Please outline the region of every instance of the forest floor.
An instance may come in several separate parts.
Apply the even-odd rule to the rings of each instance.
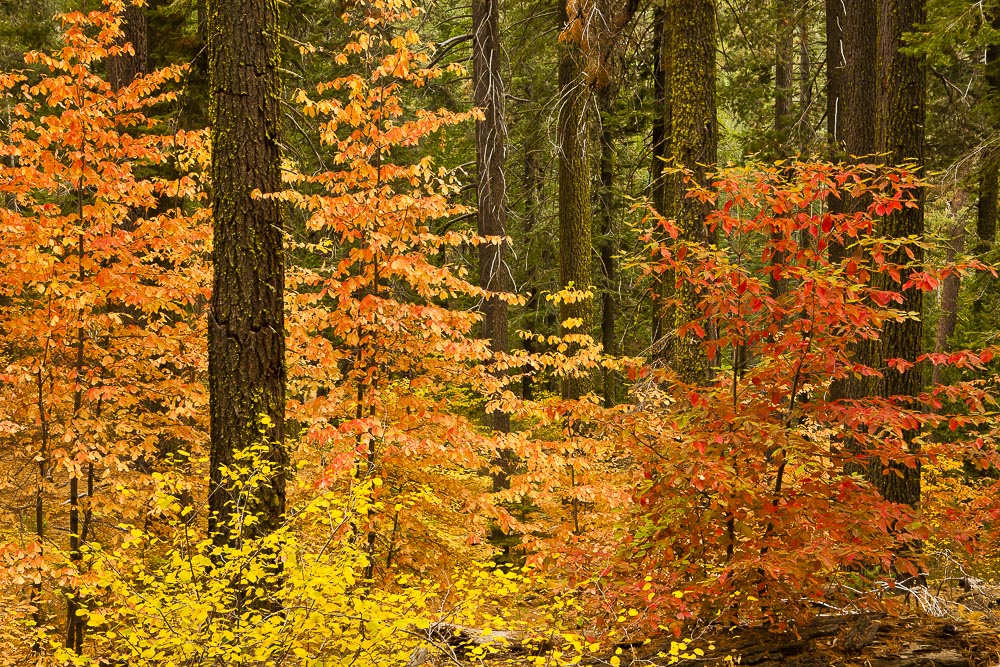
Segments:
[[[694,648],[701,649],[702,655],[687,658],[678,656],[674,636],[662,636],[630,645],[620,645],[616,661],[610,656],[585,656],[579,664],[605,667],[615,664],[634,667],[717,667],[751,666],[756,667],[1000,667],[1000,587],[977,582],[973,589],[956,589],[952,593],[922,589],[922,599],[896,597],[887,607],[896,609],[893,613],[870,611],[851,613],[838,612],[821,614],[793,630],[779,633],[767,627],[703,627],[684,652],[690,657]],[[485,637],[475,630],[448,626],[445,639],[456,651],[439,663],[427,652],[410,665],[483,665],[490,667],[533,664],[545,651],[529,650],[513,635],[501,633],[508,642],[507,648],[489,657],[470,659],[461,648],[482,643]]]
[[[881,614],[867,613],[820,616],[796,631],[778,634],[762,628],[739,628],[732,631],[706,634],[699,642],[711,641],[715,648],[702,658],[671,663],[656,655],[669,649],[670,640],[658,648],[655,641],[646,647],[642,659],[645,664],[658,665],[674,664],[683,667],[714,665],[747,665],[758,667],[1000,667],[1000,627],[995,618],[965,619],[932,617],[920,614],[897,617]]]

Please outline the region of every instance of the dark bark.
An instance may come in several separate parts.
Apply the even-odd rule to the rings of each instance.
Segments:
[[[989,159],[981,166],[979,177],[979,188],[977,206],[977,219],[976,228],[978,240],[977,252],[987,252],[993,245],[996,238],[998,207],[998,166],[995,160]]]
[[[791,153],[793,122],[794,49],[795,21],[795,8],[791,0],[780,0],[776,6],[774,120],[773,130],[774,136],[773,158],[777,159],[788,158]],[[776,250],[770,259],[774,268],[769,277],[771,297],[778,298],[787,288],[787,281],[780,276],[780,272],[787,260],[785,251]],[[784,240],[784,234],[775,230],[770,237],[775,249]]]
[[[845,74],[843,35],[845,5],[844,0],[825,0],[826,64],[826,115],[827,141],[833,148],[832,152],[836,154],[840,152],[842,139],[842,127],[840,116],[843,105],[843,81]],[[837,200],[831,200],[831,207],[836,206]]]
[[[562,287],[583,290],[590,289],[592,280],[591,264],[592,244],[591,177],[587,142],[589,134],[589,88],[586,82],[580,48],[571,38],[560,43],[558,68],[559,102],[558,135],[559,157],[558,163],[560,266],[560,282]],[[592,305],[589,299],[582,299],[572,303],[560,302],[560,328],[564,334],[589,333],[592,320]],[[562,393],[565,398],[578,398],[586,392],[589,384],[585,377],[567,377],[562,384]],[[570,19],[565,0],[557,0],[562,24],[567,25]],[[569,330],[565,326],[565,321],[579,319],[583,323]]]
[[[812,57],[810,49],[810,20],[808,4],[803,4],[799,10],[797,21],[797,29],[799,40],[799,105],[800,109],[797,121],[797,132],[800,150],[804,153],[809,147],[813,132],[809,120],[809,111],[812,104],[813,86],[812,75]]]
[[[253,196],[254,191],[268,193],[280,190],[280,117],[278,0],[250,0],[237,4],[223,0],[208,0],[208,15],[211,135],[213,147],[211,170],[214,214],[214,279],[209,320],[209,376],[211,427],[209,529],[217,545],[238,543],[233,520],[237,490],[222,474],[223,466],[232,466],[236,456],[263,445],[265,458],[274,468],[273,475],[246,502],[245,511],[258,519],[247,537],[267,534],[278,526],[284,512],[287,457],[284,447],[285,362],[284,357],[282,217],[278,202]]]
[[[876,147],[875,127],[876,109],[876,66],[878,54],[876,46],[876,31],[874,26],[882,24],[885,17],[877,12],[876,0],[844,0],[846,9],[843,37],[843,45],[846,62],[843,83],[843,107],[841,117],[845,147],[850,155],[859,157],[872,156]]]
[[[921,57],[902,53],[904,33],[915,30],[925,19],[924,0],[880,0],[878,37],[879,75],[876,148],[889,165],[913,164],[921,173],[924,160],[925,103],[926,99],[925,67]],[[922,321],[918,318],[884,324],[881,338],[881,359],[901,358],[914,362],[922,350]],[[885,500],[917,506],[920,499],[920,468],[890,463],[890,468],[872,476]],[[894,239],[924,236],[923,189],[916,192],[919,206],[883,217],[879,231],[884,238]],[[915,397],[922,389],[921,367],[916,365],[903,372],[885,368],[880,390],[884,397]],[[922,268],[923,252],[918,246],[910,246],[915,259],[910,260],[904,248],[892,253],[887,260],[902,266],[899,284],[905,284],[912,273]],[[903,289],[904,302],[897,307],[906,312],[922,313],[923,293],[918,288]],[[911,453],[919,450],[914,431],[904,434]]]
[[[836,21],[840,25],[839,48],[834,50],[834,57],[840,60],[843,68],[837,73],[838,99],[835,107],[838,152],[846,152],[848,161],[857,162],[875,152],[876,75],[877,63],[876,34],[875,26],[880,23],[875,0],[833,0]],[[853,376],[831,383],[830,396],[833,401],[845,398],[856,399],[875,392],[874,382],[863,376]],[[876,347],[875,341],[859,340],[850,350],[853,362],[868,366],[875,365]],[[866,209],[868,201],[864,197],[856,199],[845,194],[831,206],[835,211],[847,213]],[[832,262],[839,262],[845,258],[846,249],[838,244],[831,244],[830,255]],[[850,462],[844,468],[849,472],[860,472],[864,469]]]
[[[80,523],[79,470],[73,466],[70,470],[69,489],[69,559],[78,573],[82,565],[82,536]],[[77,612],[82,609],[80,591],[75,585],[67,593],[67,609],[65,647],[79,655],[82,654],[85,620]],[[75,420],[82,417],[84,393],[83,379],[85,375],[85,347],[84,312],[81,306],[74,347],[76,359],[74,369],[78,382],[74,395],[72,416]],[[77,278],[82,289],[86,278],[84,265],[87,252],[84,234],[81,230],[77,238],[77,258],[79,265]],[[82,177],[78,182],[76,193],[77,218],[84,224],[84,190]],[[85,446],[83,439],[79,439],[74,443],[77,448]],[[81,142],[81,153],[84,147]],[[77,433],[78,439],[82,435]]]
[[[956,273],[952,273],[942,281],[940,314],[935,334],[935,352],[941,353],[949,350],[949,342],[955,330],[957,322],[961,277]],[[951,203],[953,222],[950,229],[945,262],[949,264],[954,262],[958,254],[964,252],[965,244],[965,222],[962,212],[962,197],[955,196]],[[940,383],[942,366],[934,364],[932,376],[932,383],[936,385]]]
[[[615,153],[613,125],[615,90],[609,86],[599,92],[598,100],[601,119],[600,156],[600,188],[598,194],[598,215],[600,222],[600,234],[598,245],[602,273],[601,300],[601,339],[605,353],[614,356],[618,354],[616,330],[618,269],[617,264],[617,246],[614,227],[614,219],[617,206],[614,191]],[[618,379],[614,371],[604,368],[603,373],[603,397],[605,406],[610,407],[616,403]]]
[[[980,166],[979,183],[979,196],[977,208],[977,233],[978,239],[977,252],[987,252],[993,245],[996,238],[998,207],[998,178],[1000,159],[993,149],[985,155]],[[987,47],[985,70],[987,106],[994,127],[1000,125],[1000,44],[992,44]],[[993,8],[992,27],[1000,30],[1000,12]]]
[[[477,192],[478,198],[478,231],[481,236],[506,237],[506,183],[504,167],[506,152],[506,130],[504,114],[504,83],[501,72],[501,62],[498,0],[472,0],[473,31],[473,62],[474,104],[484,113],[484,118],[476,123]],[[496,293],[512,292],[511,274],[506,262],[506,243],[484,243],[479,246],[479,276],[481,288]],[[504,354],[509,352],[507,302],[493,295],[483,303],[482,337],[489,341],[493,353]],[[510,431],[510,415],[500,410],[491,413],[490,420],[493,429],[505,433]],[[503,489],[507,484],[502,480],[497,480]]]
[[[147,73],[148,66],[147,21],[143,8],[131,3],[126,3],[122,16],[121,28],[123,33],[122,44],[130,44],[134,52],[134,55],[119,55],[108,59],[108,80],[114,92],[130,84],[136,77]]]
[[[44,494],[45,486],[49,481],[50,474],[49,469],[49,419],[45,401],[43,375],[44,361],[36,371],[37,405],[39,420],[39,434],[40,442],[39,449],[36,459],[38,466],[38,479],[35,497],[35,533],[40,549],[44,543],[46,535],[45,528]],[[39,572],[38,580],[32,585],[31,596],[31,603],[33,608],[32,619],[37,628],[42,627],[45,616],[42,597],[42,578]],[[41,644],[37,641],[33,644],[32,651],[37,654],[41,651]]]
[[[544,128],[537,123],[529,122],[524,134],[524,187],[525,191],[524,236],[530,243],[536,233],[540,208],[542,203],[543,172],[539,162],[539,156],[543,150],[544,140]],[[523,347],[528,353],[533,354],[539,351],[535,340],[532,336],[537,335],[540,327],[540,304],[538,283],[540,266],[549,266],[551,259],[551,244],[547,243],[540,251],[541,261],[532,265],[528,276],[529,290],[528,301],[525,307],[526,317],[526,328],[529,335],[523,342]],[[524,367],[522,379],[522,397],[529,400],[534,397],[534,382],[533,369]],[[535,99],[535,84],[530,78],[525,93],[527,99]]]
[[[666,25],[669,31],[670,155],[673,162],[689,171],[694,182],[702,186],[708,186],[708,173],[717,160],[716,65],[716,6],[714,0],[675,0],[671,5],[671,22]],[[704,221],[710,207],[694,198],[687,197],[688,185],[679,175],[668,178],[668,205],[679,229],[679,241],[687,243],[707,243],[710,239]],[[668,364],[686,380],[694,382],[709,379],[710,366],[699,339],[689,335],[671,345]],[[673,309],[673,329],[699,317],[698,296],[691,285],[684,285],[677,297],[678,306]]]
[[[794,39],[796,26],[795,17],[795,4],[790,0],[780,0],[777,5],[775,53],[775,87],[774,110],[774,127],[777,157],[784,157],[788,150],[793,120],[794,60]]]
[[[670,143],[669,40],[670,6],[666,0],[656,6],[654,18],[654,62],[653,73],[654,95],[652,127],[651,196],[655,210],[665,217],[669,217],[667,194],[666,161],[670,155]],[[653,281],[652,290],[651,347],[656,357],[665,359],[668,340],[667,336],[672,321],[667,321],[669,313],[663,302],[672,282],[670,275],[663,275]],[[661,234],[659,240],[662,244],[667,242],[666,234]]]
[[[476,122],[477,190],[478,207],[477,218],[479,235],[487,237],[506,237],[506,179],[505,175],[506,129],[504,114],[505,85],[502,77],[499,23],[499,0],[472,0],[473,39],[473,84],[474,104],[483,112],[483,119]],[[479,271],[480,287],[492,293],[512,292],[511,272],[505,257],[506,241],[479,244]],[[493,354],[509,354],[508,312],[507,303],[499,296],[489,296],[483,303],[482,337],[489,341]],[[492,491],[497,492],[510,488],[510,479],[518,462],[512,450],[502,448],[492,462]],[[516,543],[516,536],[506,536],[495,523],[490,530],[490,542],[503,550],[502,561],[511,562],[510,548]],[[510,415],[502,410],[494,410],[488,416],[489,425],[497,432],[509,433],[511,429]]]

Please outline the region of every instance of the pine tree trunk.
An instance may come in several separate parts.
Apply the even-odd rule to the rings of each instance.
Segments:
[[[880,0],[878,39],[879,77],[876,148],[890,166],[912,162],[922,171],[924,155],[925,100],[925,70],[922,58],[904,53],[904,34],[918,28],[925,20],[924,0]],[[901,358],[914,363],[922,349],[922,320],[908,319],[901,322],[888,322],[883,326],[880,359]],[[920,499],[920,468],[890,463],[890,470],[872,476],[886,500],[916,506]],[[922,238],[924,231],[923,190],[917,192],[919,206],[883,217],[879,231],[884,238],[897,239],[913,236]],[[882,396],[915,396],[923,389],[920,365],[903,372],[885,368],[881,389]],[[909,246],[916,259],[910,260],[903,248],[886,258],[890,262],[905,266],[901,271],[901,284],[905,284],[911,274],[921,268],[923,257],[920,247]],[[904,311],[922,313],[923,294],[918,288],[903,290],[904,301],[896,307]],[[916,432],[908,432],[905,439],[911,452],[917,451]]]
[[[523,149],[524,159],[524,189],[525,193],[523,238],[527,240],[529,246],[533,245],[537,233],[539,214],[542,203],[543,173],[539,160],[544,144],[544,128],[537,123],[530,122],[525,129]],[[552,245],[546,240],[540,254],[540,261],[531,263],[528,279],[528,299],[525,309],[526,328],[529,335],[522,343],[526,352],[533,354],[539,351],[538,346],[533,336],[538,334],[540,328],[539,267],[551,265]],[[534,396],[534,385],[533,368],[526,367],[522,371],[522,397],[530,401]],[[535,82],[529,78],[525,92],[526,99],[535,100]],[[530,247],[527,252],[532,253]]]
[[[790,143],[793,118],[794,62],[795,4],[789,0],[780,0],[777,6],[775,54],[775,78],[774,123],[775,141],[777,157],[785,157]]]
[[[881,26],[886,17],[878,12],[877,0],[844,0],[846,11],[844,18],[843,46],[846,62],[843,83],[843,106],[841,116],[845,146],[849,155],[859,157],[871,156],[875,151],[876,87],[876,66],[878,55],[875,25]]]
[[[848,162],[875,153],[875,134],[876,90],[875,86],[877,63],[876,32],[874,28],[879,22],[876,0],[833,0],[837,14],[834,19],[841,28],[838,45],[833,54],[843,65],[836,78],[839,97],[835,106],[838,148],[846,152]],[[830,393],[831,400],[860,398],[875,391],[872,381],[865,377],[852,375],[842,380],[836,380],[831,384]],[[861,340],[851,347],[853,362],[867,366],[874,365],[877,351],[875,341]],[[835,211],[847,213],[866,209],[867,198],[854,199],[845,194],[833,207]],[[831,244],[830,256],[832,262],[838,263],[845,258],[846,249],[837,244]],[[849,461],[844,468],[849,472],[863,472],[865,467]],[[848,448],[857,453],[849,441]]]
[[[669,0],[663,0],[656,7],[654,17],[654,62],[653,73],[654,97],[652,127],[652,158],[650,171],[651,185],[651,197],[654,209],[666,218],[670,216],[667,192],[668,182],[665,173],[666,161],[670,156],[670,120],[669,63],[670,9]],[[673,314],[663,305],[664,297],[672,291],[673,278],[665,274],[653,279],[652,290],[651,346],[655,358],[666,359],[669,346],[669,337]],[[658,242],[666,244],[668,240],[665,234],[661,234]]]
[[[800,151],[804,154],[809,148],[813,133],[809,120],[809,111],[812,105],[812,55],[810,49],[810,20],[808,4],[803,4],[799,10],[797,20],[797,29],[799,40],[799,102],[800,112],[797,121],[797,132]]]
[[[998,209],[998,168],[996,160],[989,159],[981,167],[979,177],[979,189],[977,205],[977,221],[976,228],[978,240],[977,252],[987,252],[995,242],[996,236]]]
[[[672,161],[690,171],[695,183],[705,186],[709,185],[707,174],[717,160],[716,67],[716,6],[714,0],[674,0],[671,5],[671,22],[666,25],[669,32],[670,148]],[[690,243],[707,243],[709,238],[704,219],[710,207],[686,195],[688,187],[678,175],[668,179],[669,206],[679,228],[679,241]],[[669,365],[686,380],[693,382],[707,380],[710,372],[708,359],[702,348],[701,340],[689,335],[670,346]],[[673,329],[699,317],[698,296],[692,287],[685,285],[678,297],[679,306],[673,312]]]
[[[957,273],[952,273],[942,280],[940,314],[936,330],[934,351],[939,353],[949,351],[949,342],[954,333],[957,323],[961,278]],[[958,254],[964,252],[966,235],[965,230],[965,221],[962,211],[964,207],[964,192],[952,198],[951,207],[953,222],[950,229],[945,262],[949,264],[954,262]],[[933,366],[932,383],[937,386],[940,382],[942,366],[937,364]]]
[[[592,244],[591,178],[588,150],[589,122],[589,89],[585,79],[580,48],[572,39],[567,39],[559,46],[558,80],[560,94],[558,128],[559,161],[558,176],[559,201],[560,281],[563,288],[571,286],[576,290],[590,289],[592,280],[591,264]],[[592,320],[592,304],[588,298],[571,303],[561,302],[560,307],[560,326],[563,334],[589,333]],[[589,384],[584,377],[569,377],[562,384],[562,393],[565,398],[578,398],[586,392]],[[569,22],[565,0],[557,0],[563,26]],[[566,330],[565,322],[571,319],[582,321],[582,325]]]
[[[600,236],[598,244],[602,273],[601,338],[605,353],[614,356],[618,354],[616,331],[617,303],[617,245],[615,237],[614,220],[616,205],[614,191],[615,154],[613,124],[615,92],[611,86],[607,86],[599,92],[599,105],[601,117],[600,156],[600,189],[598,193],[599,204]],[[612,370],[605,368],[603,372],[603,396],[605,406],[610,407],[616,403],[618,378]]]
[[[108,71],[108,80],[113,90],[117,91],[131,83],[136,77],[147,73],[148,69],[147,21],[143,8],[131,3],[127,2],[123,11],[121,28],[123,33],[122,43],[130,43],[135,54],[131,55],[122,55],[109,58],[107,63]]]
[[[240,538],[232,525],[237,491],[221,472],[223,467],[233,465],[235,457],[263,444],[268,462],[275,467],[267,483],[258,488],[256,498],[239,499],[257,520],[249,536],[264,535],[278,527],[284,512],[287,457],[284,447],[285,368],[284,355],[282,216],[277,202],[253,196],[254,191],[268,193],[280,190],[280,114],[278,1],[274,0],[247,0],[239,4],[222,0],[208,0],[208,15],[211,137],[214,226],[214,278],[209,319],[209,378],[211,426],[209,528],[217,545],[236,544]]]
[[[484,113],[484,119],[476,123],[476,155],[477,159],[478,231],[481,236],[506,237],[506,183],[504,167],[506,152],[506,130],[504,114],[504,83],[501,73],[499,38],[499,0],[472,0],[474,104]],[[479,245],[480,287],[491,292],[508,292],[512,291],[511,274],[505,258],[506,244],[486,243]],[[485,300],[483,307],[482,337],[489,340],[493,353],[505,354],[509,352],[507,303],[497,296]],[[510,432],[510,415],[501,411],[495,411],[489,416],[492,428],[503,433]],[[503,480],[495,480],[504,488]]]
[[[836,154],[840,152],[842,139],[842,126],[840,118],[843,101],[843,80],[845,76],[845,63],[843,39],[843,33],[845,5],[844,0],[825,0],[826,66],[826,109],[827,141],[833,147],[832,153]],[[839,208],[839,200],[834,199],[829,202],[832,210]]]
[[[996,237],[998,206],[998,179],[1000,159],[994,148],[985,155],[980,166],[979,185],[979,198],[977,208],[977,233],[978,239],[977,252],[986,252],[993,247]],[[989,45],[986,52],[985,76],[988,108],[990,112],[994,127],[1000,125],[1000,74],[1000,43]],[[994,30],[1000,29],[1000,11],[993,7],[992,12],[991,25]]]

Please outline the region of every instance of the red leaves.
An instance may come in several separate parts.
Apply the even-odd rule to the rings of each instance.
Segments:
[[[948,497],[925,496],[922,513],[904,504],[884,501],[877,490],[882,478],[866,473],[872,468],[903,479],[920,467],[930,480],[941,465],[1000,462],[992,448],[1000,435],[989,414],[999,397],[975,383],[936,389],[921,397],[885,395],[924,360],[978,372],[994,359],[994,349],[925,355],[919,359],[880,357],[886,324],[907,320],[905,291],[937,289],[944,272],[914,265],[919,243],[911,239],[873,239],[873,216],[891,215],[913,204],[911,194],[918,185],[911,173],[882,172],[880,167],[791,164],[780,170],[753,166],[725,171],[715,177],[721,202],[705,224],[721,226],[733,240],[724,250],[695,245],[667,260],[679,286],[698,296],[697,315],[676,328],[681,339],[713,334],[701,344],[714,369],[712,380],[693,386],[664,371],[659,387],[639,387],[639,406],[622,427],[634,444],[632,456],[658,469],[657,483],[644,492],[633,545],[642,555],[641,564],[659,576],[707,580],[702,600],[715,613],[739,615],[740,620],[787,609],[790,602],[826,589],[842,567],[913,569],[897,557],[901,545],[914,540],[960,541],[977,515],[965,504],[948,522],[926,518],[952,502]],[[830,213],[824,198],[872,196],[871,210],[848,214]],[[861,398],[832,400],[838,382],[866,386]],[[846,247],[846,257],[833,265],[822,244],[826,238]],[[657,597],[658,605],[679,610],[679,604]],[[781,278],[781,291],[772,297],[772,278]],[[922,439],[919,453],[910,445],[918,432]],[[704,564],[711,563],[720,577],[705,574]]]

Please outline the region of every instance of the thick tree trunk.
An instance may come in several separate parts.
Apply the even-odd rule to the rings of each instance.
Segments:
[[[504,114],[504,83],[501,73],[501,55],[499,45],[499,0],[472,0],[474,104],[484,113],[484,119],[476,123],[476,156],[477,160],[478,230],[481,236],[506,237],[506,184],[504,166],[506,154],[506,130]],[[485,243],[479,245],[480,287],[499,294],[512,291],[511,273],[505,258],[506,243]],[[493,353],[504,354],[509,352],[507,302],[496,296],[484,300],[483,309],[482,337],[489,340]],[[495,411],[489,416],[491,428],[505,433],[510,431],[510,415],[501,411]],[[502,480],[497,480],[503,489],[506,485]]]
[[[676,164],[689,170],[695,182],[703,186],[709,185],[707,174],[717,160],[716,66],[716,6],[714,0],[674,0],[671,5],[671,22],[666,25],[669,32],[670,156]],[[680,176],[671,176],[668,188],[669,206],[679,229],[679,242],[706,243],[709,239],[705,221],[709,206],[686,196],[688,187]],[[689,335],[670,346],[669,365],[686,380],[693,382],[707,380],[710,372],[709,362],[699,339]],[[677,296],[679,305],[673,311],[673,330],[699,316],[697,292],[686,284]]]
[[[568,38],[559,46],[558,81],[560,94],[558,126],[559,164],[558,186],[559,192],[560,281],[563,288],[571,286],[577,290],[590,289],[592,280],[591,263],[592,245],[591,178],[588,150],[589,122],[589,88],[585,79],[580,46]],[[571,303],[561,302],[560,307],[560,326],[563,334],[589,333],[592,320],[592,304],[588,298]],[[565,398],[578,398],[587,391],[588,382],[582,377],[569,377],[562,384],[562,393]],[[563,26],[569,23],[566,0],[557,0]],[[569,330],[564,326],[568,320],[577,320],[583,323]]]
[[[837,150],[845,152],[849,162],[875,153],[876,72],[877,66],[876,32],[875,27],[879,21],[876,0],[833,0],[834,24],[840,27],[839,39],[833,54],[843,67],[835,73],[838,98],[834,107]],[[875,389],[872,381],[864,376],[853,376],[831,383],[830,400],[855,399],[874,393]],[[878,345],[873,341],[861,340],[851,347],[852,362],[868,366],[874,365]],[[845,195],[831,207],[837,212],[850,212],[862,210],[867,206],[867,198],[855,199]],[[830,256],[832,262],[841,262],[845,257],[846,249],[838,244],[831,244]],[[849,461],[844,470],[850,472],[863,472],[865,467]]]
[[[127,2],[123,11],[121,28],[123,32],[122,44],[130,43],[135,54],[115,56],[108,59],[108,80],[115,92],[130,84],[136,77],[147,73],[148,66],[147,21],[143,8],[131,3]]]
[[[238,490],[222,475],[222,467],[232,466],[236,456],[263,445],[266,459],[274,468],[270,477],[245,504],[245,511],[258,519],[250,530],[253,537],[269,533],[278,526],[284,513],[287,457],[284,447],[285,370],[284,355],[282,218],[279,203],[253,195],[280,190],[280,116],[278,0],[247,0],[238,4],[224,0],[208,0],[208,22],[214,228],[214,279],[209,320],[209,378],[211,425],[209,529],[217,545],[235,544],[240,538],[233,523]]]
[[[979,196],[977,210],[977,233],[978,239],[977,252],[985,252],[992,248],[996,238],[998,207],[998,177],[1000,162],[1000,156],[995,155],[995,149],[986,154],[981,163],[979,178]],[[994,126],[1000,125],[1000,60],[1000,44],[992,44],[987,47],[985,71],[987,102]],[[991,23],[994,29],[1000,29],[1000,13],[995,8]]]
[[[879,77],[876,148],[889,165],[914,163],[920,171],[924,162],[925,90],[925,67],[921,57],[903,53],[904,34],[918,28],[925,20],[924,0],[880,0],[878,40]],[[887,323],[883,326],[880,359],[901,358],[914,363],[922,349],[922,322],[919,318]],[[920,468],[890,463],[890,469],[872,475],[885,500],[917,506],[920,499]],[[924,236],[923,190],[917,192],[919,207],[904,210],[882,218],[880,232],[884,238],[895,239]],[[883,396],[916,396],[922,389],[921,367],[916,365],[903,372],[885,368],[880,390]],[[905,284],[912,273],[922,268],[923,255],[919,246],[909,246],[916,259],[910,260],[903,248],[889,256],[888,261],[901,265],[901,284]],[[897,307],[904,311],[922,313],[923,294],[918,288],[903,290],[904,302]],[[918,450],[914,431],[905,435],[910,451]]]
[[[850,156],[869,157],[875,152],[876,144],[875,130],[876,106],[876,66],[878,55],[875,26],[883,23],[886,17],[878,12],[877,0],[844,0],[846,11],[844,16],[843,43],[844,55],[846,62],[843,83],[843,106],[841,116],[845,146]]]

